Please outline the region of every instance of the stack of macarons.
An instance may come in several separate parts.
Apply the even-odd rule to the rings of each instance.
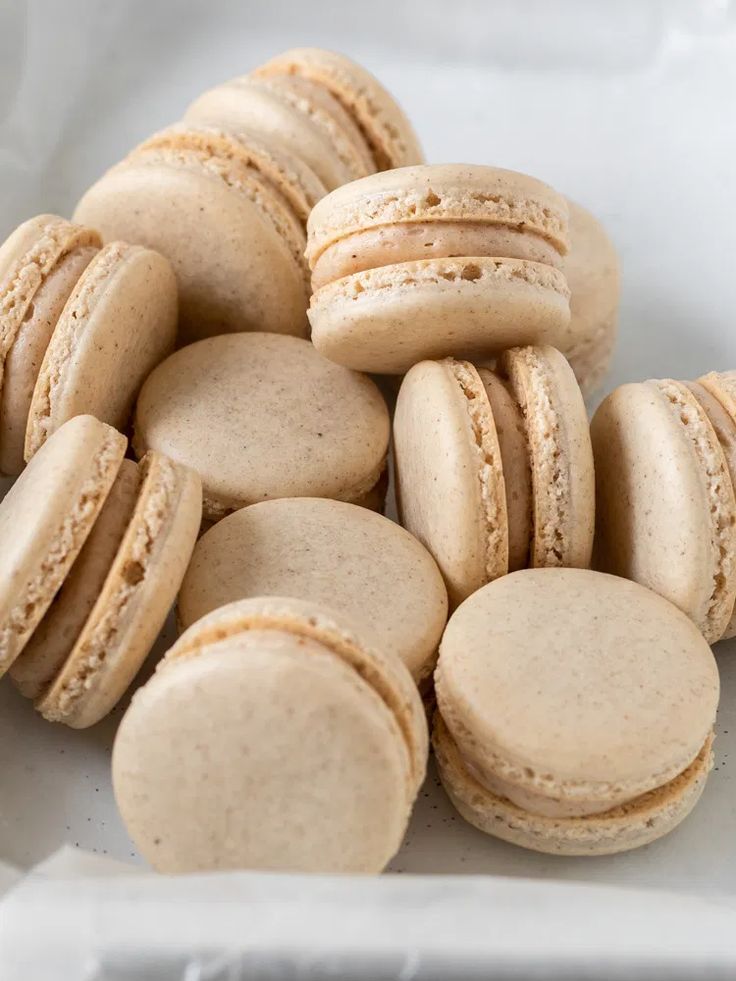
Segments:
[[[0,249],[0,472],[15,476],[51,434],[73,416],[87,412],[119,429],[126,427],[136,394],[150,370],[173,349],[176,332],[177,292],[171,265],[161,254],[139,245],[114,240],[103,247],[98,232],[46,213],[26,221],[11,234]]]

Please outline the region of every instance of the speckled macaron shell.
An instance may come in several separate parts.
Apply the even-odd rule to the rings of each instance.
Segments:
[[[78,416],[68,422],[51,437],[18,479],[0,504],[0,539],[3,543],[3,561],[0,576],[0,673],[8,671],[48,608],[83,546],[113,484],[125,453],[126,439],[112,428],[89,416]]]
[[[317,498],[291,498],[258,503],[233,513],[209,530],[197,543],[179,595],[178,618],[183,629],[211,611],[238,599],[268,595],[290,596],[329,606],[337,613],[346,615],[379,650],[399,656],[419,684],[434,668],[438,645],[447,617],[447,595],[441,575],[432,557],[407,531],[382,516],[352,504]]]
[[[441,716],[436,714],[432,742],[439,775],[443,786],[453,804],[464,819],[483,832],[524,848],[550,854],[573,856],[588,856],[613,854],[646,845],[670,832],[686,818],[701,796],[712,764],[712,739],[708,740],[692,764],[681,774],[666,784],[602,814],[576,818],[557,818],[528,812],[479,783],[465,765]]]
[[[291,154],[304,160],[328,190],[370,173],[375,169],[372,157],[359,129],[342,105],[322,86],[303,78],[277,75],[269,78],[239,77],[217,86],[201,94],[189,107],[184,118],[186,122],[218,127],[237,132],[243,131],[255,133]]]
[[[562,351],[570,362],[586,397],[601,385],[615,348],[620,290],[619,260],[615,247],[602,225],[589,211],[568,199],[570,249],[564,260],[562,268],[571,292],[570,305],[571,316],[569,346]]]
[[[99,250],[97,245],[82,245],[61,256],[37,289],[5,358],[0,395],[0,471],[9,475],[18,475],[25,465],[24,450],[27,425],[35,386],[47,347],[66,302],[74,289],[81,275]]]
[[[323,87],[344,107],[363,135],[372,153],[375,169],[380,171],[423,162],[423,154],[417,137],[409,121],[394,99],[370,72],[341,54],[314,48],[298,48],[286,52],[270,60],[252,73],[255,77],[296,76],[306,79]]]
[[[397,504],[401,522],[433,555],[446,582],[451,608],[490,579],[508,572],[509,540],[502,458],[494,421],[482,381],[473,365],[449,359],[437,362],[424,360],[406,374],[397,399],[393,430]]]
[[[421,702],[409,675],[397,659],[370,651],[346,625],[315,604],[268,598],[230,604],[206,616],[186,632],[165,658],[153,678],[137,692],[121,724],[113,751],[113,786],[124,821],[140,852],[160,871],[175,872],[236,868],[328,872],[379,872],[398,849],[426,764],[427,735]]]
[[[710,643],[719,639],[727,628],[733,612],[736,593],[736,501],[723,450],[704,408],[686,385],[669,379],[621,386],[608,396],[596,412],[591,427],[596,469],[597,526],[595,563],[600,569],[638,581],[671,601],[693,619]]]
[[[140,486],[132,515],[95,603],[64,664],[49,686],[36,700],[36,707],[49,721],[62,722],[74,728],[87,728],[106,716],[126,691],[149,652],[173,603],[196,541],[201,519],[201,485],[197,474],[154,452],[144,457],[139,466]]]
[[[126,428],[134,400],[143,381],[155,365],[172,350],[176,336],[177,302],[176,281],[169,262],[160,254],[136,245],[114,242],[101,249],[85,269],[62,311],[45,352],[32,395],[26,431],[24,453],[27,461],[59,426],[76,415],[86,412],[119,429]]]
[[[142,388],[136,407],[134,445],[139,455],[152,448],[201,473],[205,517],[214,521],[239,508],[267,498],[305,496],[360,501],[379,482],[384,472],[389,436],[389,410],[372,380],[324,360],[307,341],[273,334],[247,333],[210,338],[177,351],[153,371]]]
[[[504,353],[499,360],[499,372],[508,379],[510,388],[525,420],[532,485],[532,537],[529,565],[536,567],[558,566],[587,568],[591,562],[595,525],[595,484],[593,458],[587,414],[581,391],[569,364],[560,352],[548,346],[513,348]]]
[[[308,276],[303,257],[306,211],[325,189],[306,165],[253,137],[191,127],[175,127],[146,141],[92,187],[78,204],[75,216],[99,229],[106,241],[117,238],[138,242],[163,253],[172,263],[179,285],[179,338],[185,342],[220,333],[257,329],[304,336],[307,328]]]
[[[605,813],[676,779],[693,763],[711,737],[719,694],[719,676],[712,653],[692,621],[666,600],[633,582],[585,570],[548,569],[517,572],[488,585],[466,601],[450,620],[443,638],[435,681],[439,711],[468,767],[478,781],[524,810],[561,820]]]

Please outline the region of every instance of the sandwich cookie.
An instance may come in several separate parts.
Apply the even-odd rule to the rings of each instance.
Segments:
[[[545,184],[525,175],[489,167],[466,165],[413,166],[363,178],[331,192],[316,205],[309,218],[307,256],[312,273],[313,292],[309,312],[314,344],[328,358],[355,369],[399,375],[422,359],[446,356],[487,359],[516,344],[551,344],[564,349],[570,342],[569,290],[560,266],[567,251],[567,201]]]
[[[467,600],[453,615],[443,637],[435,680],[438,708],[433,740],[442,782],[463,817],[482,831],[535,851],[569,855],[602,855],[639,847],[669,832],[687,816],[702,792],[712,761],[711,747],[720,683],[712,652],[692,622],[671,603],[633,582],[586,570],[546,569],[520,571],[486,586]]]
[[[165,257],[148,249],[115,241],[103,248],[96,232],[52,215],[41,215],[22,224],[0,248],[0,471],[15,476],[51,433],[77,414],[91,414],[119,429],[125,428],[134,399],[145,376],[173,347],[176,330],[176,285],[172,269]]]
[[[139,456],[152,448],[197,471],[202,478],[205,518],[213,522],[242,507],[269,498],[302,496],[335,498],[381,510],[386,488],[386,459],[390,426],[387,406],[372,380],[323,359],[309,342],[297,338],[261,333],[243,333],[209,338],[177,351],[153,371],[142,388],[136,407],[134,445]]]
[[[205,616],[185,632],[160,663],[154,677],[136,693],[120,725],[113,750],[113,785],[120,812],[136,847],[155,869],[168,873],[237,869],[274,870],[297,872],[379,872],[398,850],[426,767],[427,731],[421,700],[408,673],[398,659],[370,648],[342,619],[319,606],[294,599],[258,598],[232,603]]]
[[[399,392],[394,420],[394,448],[397,501],[401,522],[433,555],[444,577],[452,608],[485,584],[511,571],[532,567],[567,566],[587,567],[590,563],[594,530],[594,487],[593,460],[585,406],[573,372],[564,357],[551,347],[526,347],[504,352],[495,371],[452,359],[422,362],[407,372]]]
[[[325,192],[324,185],[302,160],[250,134],[233,134],[210,128],[178,125],[149,138],[100,179],[80,200],[74,217],[97,228],[105,241],[122,237],[157,249],[171,261],[179,284],[179,338],[184,343],[215,334],[251,330],[263,330],[304,336],[307,328],[306,311],[309,293],[309,275],[303,255],[306,240],[305,223],[310,209]]]
[[[447,617],[447,595],[440,572],[430,554],[408,532],[387,518],[351,504],[318,498],[292,498],[258,503],[233,513],[211,528],[197,543],[178,598],[178,623],[184,629],[207,613],[234,600],[265,595],[289,596],[329,606],[337,614],[347,616],[378,649],[401,658],[417,684],[428,678],[435,664],[438,645]]]
[[[636,581],[659,593],[687,613],[710,643],[735,633],[734,606],[736,599],[736,397],[736,373],[710,373],[692,384],[668,379],[623,385],[610,394],[597,411],[590,427],[596,463],[597,519],[595,561],[598,568]]]
[[[568,200],[570,250],[563,262],[562,268],[571,292],[570,307],[571,316],[569,345],[562,350],[570,362],[586,397],[600,386],[606,373],[615,347],[620,289],[619,263],[616,251],[604,228],[592,214],[573,201]]]

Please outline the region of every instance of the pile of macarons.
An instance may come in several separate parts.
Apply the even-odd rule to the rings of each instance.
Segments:
[[[374,76],[342,54],[299,48],[200,95],[177,123],[144,140],[83,195],[71,220],[44,213],[20,225],[0,249],[0,473],[17,478],[0,505],[0,668],[46,719],[80,729],[96,724],[125,698],[173,605],[180,636],[124,710],[113,749],[112,780],[120,812],[138,851],[161,872],[243,869],[330,872],[381,872],[401,847],[432,749],[441,782],[461,815],[482,832],[552,855],[603,855],[645,845],[676,827],[697,803],[712,765],[719,678],[710,643],[736,633],[736,372],[712,373],[694,382],[659,380],[623,386],[607,396],[590,425],[584,399],[601,385],[615,345],[619,279],[615,248],[594,216],[538,179],[488,165],[426,164],[411,123]],[[383,516],[395,496],[399,523]]]

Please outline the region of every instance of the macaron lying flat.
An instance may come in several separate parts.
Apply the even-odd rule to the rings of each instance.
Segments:
[[[420,362],[407,373],[399,392],[394,420],[394,446],[397,500],[402,524],[429,549],[441,569],[453,607],[491,580],[527,566],[589,566],[594,532],[594,490],[593,459],[583,398],[569,364],[557,350],[547,347],[515,348],[502,354],[495,372],[453,359]]]
[[[585,397],[599,387],[605,375],[615,347],[620,289],[619,263],[615,247],[600,222],[589,211],[568,199],[570,250],[563,262],[562,268],[571,292],[570,306],[571,316],[569,345],[562,350],[571,364]]]
[[[643,845],[670,831],[686,817],[702,792],[712,762],[711,743],[719,692],[718,673],[711,650],[690,620],[667,601],[635,583],[586,570],[546,569],[518,572],[484,587],[454,613],[443,637],[435,680],[439,714],[433,738],[442,782],[463,817],[485,832],[534,850],[566,855],[607,854]]]
[[[113,786],[122,817],[137,848],[158,871],[171,872],[246,869],[315,872],[379,872],[399,848],[426,766],[427,734],[422,705],[409,674],[397,658],[371,650],[347,624],[320,606],[291,599],[261,598],[232,603],[207,615],[186,631],[161,662],[154,677],[136,693],[118,731],[113,752]]]
[[[451,356],[484,359],[514,345],[538,343],[565,347],[570,341],[569,289],[559,266],[568,248],[566,200],[540,181],[514,172],[472,165],[413,166],[367,177],[333,191],[317,204],[309,217],[307,255],[312,273],[313,294],[309,311],[314,345],[327,357],[350,368],[399,375],[424,358]]]
[[[296,338],[256,332],[214,337],[180,349],[153,371],[142,388],[136,407],[134,445],[138,456],[152,448],[197,471],[202,478],[205,518],[214,521],[239,508],[269,498],[303,496],[328,497],[381,508],[385,491],[386,459],[390,427],[387,406],[372,380],[324,360],[309,342]]]
[[[290,596],[329,606],[337,614],[346,615],[379,650],[398,655],[418,683],[428,677],[434,666],[438,645],[447,617],[447,595],[441,575],[432,557],[410,534],[387,518],[351,504],[319,498],[291,498],[262,502],[235,512],[210,529],[198,542],[178,597],[178,616],[183,629],[211,611],[235,600],[266,595]]]
[[[8,560],[0,591],[4,598],[0,618],[1,670],[8,670],[22,693],[33,699],[44,717],[80,729],[91,725],[106,715],[123,695],[150,650],[172,604],[196,540],[201,518],[201,486],[196,474],[153,452],[138,465],[123,458],[127,440],[113,429],[89,416],[77,416],[58,429],[37,453],[0,506],[0,543]]]
[[[97,233],[51,215],[41,215],[19,226],[0,251],[0,469],[7,474],[18,474],[52,431],[78,414],[91,414],[117,428],[125,428],[134,398],[145,376],[173,347],[176,330],[176,283],[169,263],[158,252],[117,241],[101,249]]]
[[[179,125],[150,137],[88,190],[76,208],[75,219],[96,227],[106,242],[120,237],[158,250],[171,261],[178,281],[180,339],[186,342],[216,334],[249,330],[263,330],[304,336],[307,327],[308,273],[304,259],[306,214],[326,190],[319,179],[302,160],[249,134],[236,135],[205,127]]]
[[[736,498],[734,494],[736,427],[733,373],[710,373],[693,384],[666,379],[621,386],[608,396],[596,412],[591,427],[596,466],[597,525],[595,562],[601,569],[630,578],[661,594],[690,616],[710,643],[731,634],[736,594]]]

